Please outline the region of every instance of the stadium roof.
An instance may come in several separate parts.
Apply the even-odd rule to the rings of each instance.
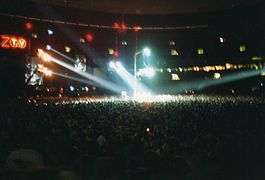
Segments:
[[[131,14],[179,14],[190,13],[211,12],[219,10],[228,9],[244,5],[248,5],[263,1],[261,0],[135,0],[75,0],[31,0],[33,1],[43,3],[48,3],[53,5],[57,5],[65,7],[78,8],[86,9],[86,10],[112,13]]]

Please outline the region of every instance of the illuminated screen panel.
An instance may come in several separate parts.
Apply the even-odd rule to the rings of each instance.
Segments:
[[[29,48],[29,43],[25,38],[21,36],[9,35],[0,35],[0,48],[3,49],[24,49]]]

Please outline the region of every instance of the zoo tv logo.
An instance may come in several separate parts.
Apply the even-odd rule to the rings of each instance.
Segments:
[[[29,48],[29,43],[25,38],[21,36],[9,35],[0,35],[0,48],[3,49],[23,49],[21,50],[28,48]]]

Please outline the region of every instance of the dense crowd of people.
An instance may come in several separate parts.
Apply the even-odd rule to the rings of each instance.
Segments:
[[[0,122],[0,134],[1,154],[0,159],[1,175],[10,177],[11,172],[24,172],[26,165],[20,162],[10,163],[10,157],[14,151],[27,151],[23,154],[32,154],[30,150],[40,154],[37,159],[42,156],[43,160],[37,169],[39,173],[44,173],[46,177],[39,174],[33,177],[39,177],[51,179],[51,176],[61,179],[65,177],[75,179],[214,179],[261,179],[265,176],[264,171],[265,159],[263,155],[265,151],[264,114],[264,103],[258,99],[249,98],[221,97],[204,97],[188,96],[186,101],[185,96],[180,101],[158,102],[115,101],[76,103],[48,103],[38,102],[28,103],[14,102],[1,105]],[[32,155],[20,155],[27,157]]]

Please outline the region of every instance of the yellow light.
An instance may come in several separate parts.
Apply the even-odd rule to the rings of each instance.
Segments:
[[[176,49],[171,49],[171,55],[174,56],[178,56],[179,54]]]
[[[214,79],[220,79],[221,78],[221,74],[219,73],[214,73]]]
[[[240,49],[239,47],[240,52],[245,52],[246,50],[246,46],[244,45],[240,45]]]
[[[71,50],[72,49],[68,46],[65,46],[65,52],[69,53]]]
[[[254,61],[259,60],[263,60],[263,58],[261,57],[256,56],[252,57],[253,62]]]
[[[36,50],[38,51],[37,56],[42,59],[42,60],[46,62],[50,62],[52,58],[52,57],[41,49]]]
[[[114,50],[111,48],[108,49],[108,54],[111,55],[115,54],[114,53]]]
[[[222,66],[218,65],[220,66],[215,66],[215,69],[218,71],[225,70],[225,66]]]
[[[199,55],[203,55],[204,53],[204,49],[203,48],[199,48],[198,47],[197,52]]]
[[[210,67],[208,66],[204,67],[203,66],[203,70],[207,72],[208,72],[210,71]]]
[[[171,80],[175,81],[179,81],[180,79],[178,75],[179,74],[171,74]]]
[[[233,68],[233,64],[227,63],[225,65],[226,69],[230,69]]]
[[[47,68],[40,64],[38,64],[38,71],[41,72],[46,76],[51,77],[53,74],[53,72]]]
[[[200,68],[198,66],[194,66],[196,67],[193,67],[193,71],[200,71]]]

